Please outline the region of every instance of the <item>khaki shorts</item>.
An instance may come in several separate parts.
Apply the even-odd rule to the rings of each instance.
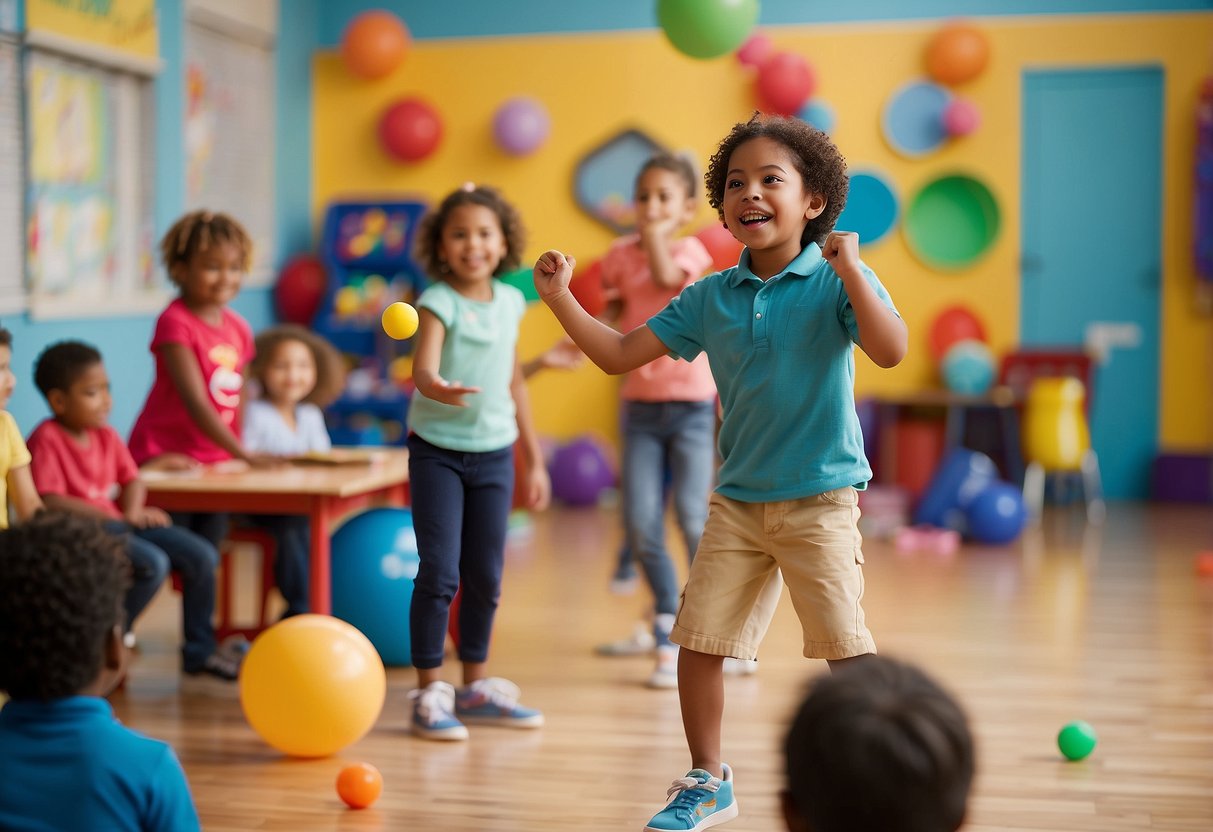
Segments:
[[[713,493],[708,518],[684,591],[671,639],[678,644],[702,653],[753,660],[775,612],[785,580],[803,630],[804,654],[808,658],[840,659],[877,652],[861,606],[864,585],[857,491],[849,486],[802,499],[767,503],[744,503]]]

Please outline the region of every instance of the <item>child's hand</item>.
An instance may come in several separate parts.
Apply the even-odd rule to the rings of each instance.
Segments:
[[[150,459],[141,466],[141,470],[162,471],[192,471],[201,467],[201,463],[191,457],[178,453],[165,453]]]
[[[674,236],[682,224],[682,219],[676,215],[650,221],[643,224],[640,230],[642,241],[651,244],[667,244]]]
[[[139,529],[162,528],[170,526],[172,522],[168,514],[159,508],[146,506],[139,509],[132,509],[125,517],[126,521],[132,526]]]
[[[481,392],[481,388],[464,386],[458,381],[448,381],[441,379],[436,379],[434,383],[424,394],[427,398],[456,407],[467,407],[468,403],[463,399],[467,395]]]
[[[550,502],[551,490],[550,478],[545,466],[541,463],[529,466],[524,484],[523,504],[526,508],[536,511],[546,510]]]
[[[584,354],[571,339],[566,337],[558,341],[542,354],[540,359],[542,368],[551,369],[572,370],[581,366],[585,358]]]
[[[251,467],[255,469],[270,470],[285,467],[289,465],[289,461],[281,457],[262,453],[252,453],[244,457],[244,461]]]
[[[538,258],[533,271],[534,284],[540,297],[547,303],[568,291],[576,261],[571,255],[567,257],[559,251],[549,250]]]
[[[858,268],[860,264],[859,251],[859,238],[857,233],[834,231],[828,235],[822,248],[824,258],[840,276],[846,271]]]

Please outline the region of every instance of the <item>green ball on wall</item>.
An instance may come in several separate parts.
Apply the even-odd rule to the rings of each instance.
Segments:
[[[733,52],[745,42],[758,18],[759,0],[657,0],[657,15],[659,24],[675,48],[690,57],[698,59],[709,59]]]

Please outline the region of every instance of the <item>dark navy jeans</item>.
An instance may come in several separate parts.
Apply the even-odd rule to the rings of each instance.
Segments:
[[[442,665],[450,605],[457,591],[462,587],[459,617],[460,644],[459,656],[462,661],[476,663],[487,661],[493,621],[499,600],[508,518],[511,508],[514,479],[513,447],[476,454],[454,451],[434,446],[414,434],[408,439],[410,487],[414,523],[420,559],[409,616],[413,666],[426,670]]]

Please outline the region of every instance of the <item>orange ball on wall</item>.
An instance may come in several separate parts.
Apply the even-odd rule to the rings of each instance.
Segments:
[[[343,34],[340,51],[343,61],[351,73],[365,79],[378,79],[391,73],[404,59],[410,40],[408,29],[398,17],[386,11],[372,10],[360,14],[351,21]]]
[[[971,80],[983,72],[989,60],[989,43],[984,33],[968,24],[953,23],[939,30],[932,38],[927,47],[925,58],[926,70],[932,79],[943,84],[960,84]]]

